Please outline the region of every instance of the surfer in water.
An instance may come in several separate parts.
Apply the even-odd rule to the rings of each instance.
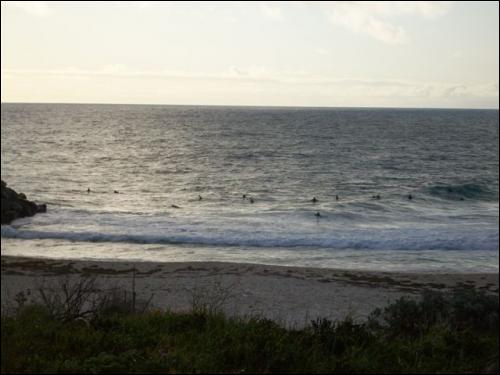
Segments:
[[[408,197],[409,200],[412,200],[413,199],[412,194],[409,194]]]
[[[199,195],[198,198],[198,200],[202,201],[201,200],[203,199],[201,195]]]
[[[311,198],[311,202],[314,203],[318,202],[317,198],[315,197],[314,196],[312,200]]]
[[[315,217],[320,218],[321,216],[320,212],[316,212],[314,215]]]
[[[252,203],[254,203],[254,199],[252,198],[249,199],[250,203],[254,204]]]
[[[340,200],[339,199],[339,197],[337,194],[335,197],[336,201]]]
[[[89,192],[91,191],[89,187],[87,190],[87,193],[91,193]]]

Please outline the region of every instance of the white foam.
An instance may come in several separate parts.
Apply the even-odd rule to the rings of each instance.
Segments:
[[[217,229],[212,226],[194,225],[183,225],[169,228],[164,227],[150,228],[138,227],[132,232],[130,227],[113,228],[113,231],[84,230],[48,230],[15,228],[11,226],[1,226],[1,236],[7,238],[30,239],[52,239],[87,242],[124,242],[146,244],[190,244],[214,246],[232,246],[292,248],[297,247],[306,247],[332,249],[423,250],[498,250],[498,231],[491,230],[465,229],[444,230],[422,229],[373,229],[335,230],[316,232],[296,232],[256,230],[250,225],[246,229],[241,226],[228,229]]]

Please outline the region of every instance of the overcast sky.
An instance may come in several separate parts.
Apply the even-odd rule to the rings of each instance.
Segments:
[[[1,1],[1,102],[133,103],[142,104],[268,105],[305,106],[499,108],[499,2],[255,2],[251,3],[225,2],[180,3],[164,2],[27,2]]]

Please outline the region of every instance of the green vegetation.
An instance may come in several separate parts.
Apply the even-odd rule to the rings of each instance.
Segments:
[[[452,293],[425,292],[420,300],[402,298],[384,309],[375,310],[365,323],[359,324],[349,320],[334,322],[325,319],[313,321],[308,327],[301,329],[286,329],[269,320],[260,318],[231,318],[215,311],[198,308],[189,313],[177,313],[161,311],[134,312],[116,302],[103,304],[86,319],[79,317],[72,319],[52,307],[22,303],[15,314],[1,317],[1,373],[289,373],[471,373],[498,372],[499,351],[498,332],[498,296],[487,295],[473,290],[457,290]]]

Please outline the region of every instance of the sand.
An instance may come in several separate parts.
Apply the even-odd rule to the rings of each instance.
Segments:
[[[316,318],[342,319],[349,316],[355,320],[364,320],[375,307],[381,307],[402,296],[417,297],[423,291],[428,289],[445,291],[458,286],[481,289],[498,295],[498,274],[444,274],[375,272],[262,265],[212,262],[166,263],[142,262],[120,262],[42,259],[2,256],[1,270],[2,308],[12,305],[16,295],[21,291],[30,299],[37,299],[39,287],[56,286],[67,280],[77,280],[84,276],[96,277],[98,288],[104,290],[123,288],[131,291],[134,281],[138,301],[150,301],[150,307],[175,311],[189,311],[194,304],[220,308],[228,314],[241,316],[256,315],[272,319],[286,326],[301,327]]]

